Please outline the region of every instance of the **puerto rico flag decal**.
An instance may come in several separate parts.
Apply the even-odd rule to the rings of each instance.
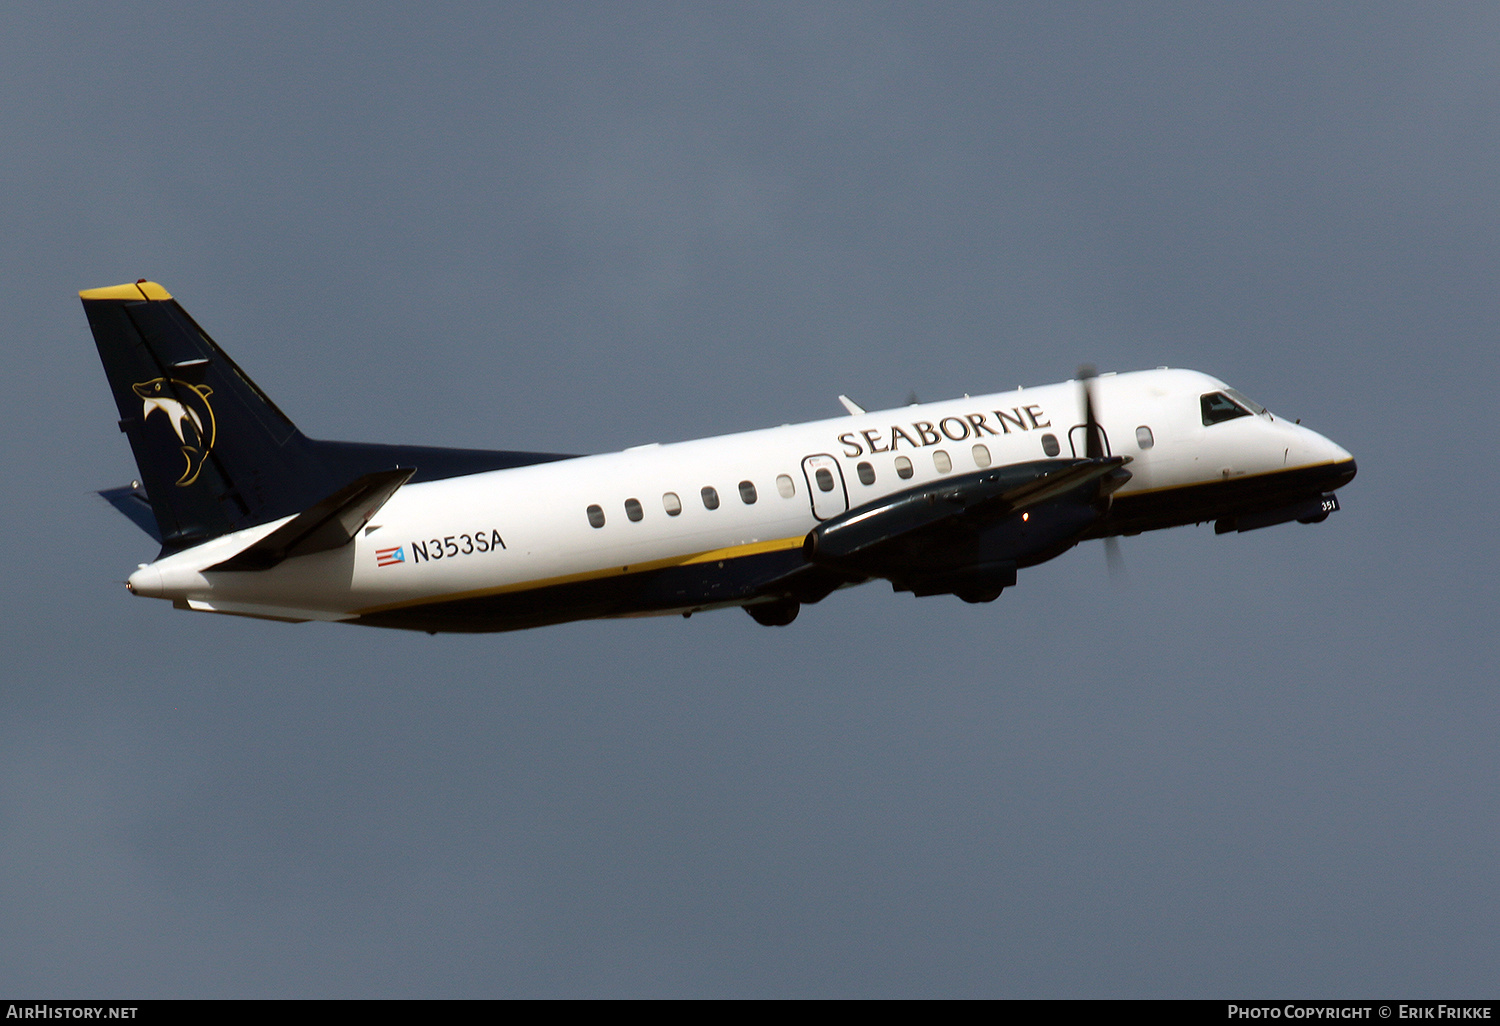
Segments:
[[[375,550],[378,568],[398,564],[405,562],[404,547],[396,547]]]

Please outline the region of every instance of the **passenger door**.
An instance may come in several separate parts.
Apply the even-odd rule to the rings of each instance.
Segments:
[[[1084,458],[1087,451],[1087,439],[1088,425],[1080,424],[1072,427],[1069,433],[1069,439],[1074,457]],[[1102,426],[1096,424],[1095,428],[1100,439],[1102,452],[1105,457],[1112,455],[1108,437]]]
[[[802,462],[813,514],[819,520],[827,520],[848,510],[847,490],[839,463],[833,456],[825,454],[807,456]]]

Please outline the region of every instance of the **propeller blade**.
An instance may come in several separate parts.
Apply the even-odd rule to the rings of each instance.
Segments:
[[[1097,372],[1094,366],[1089,363],[1079,366],[1078,377],[1083,394],[1085,434],[1085,456],[1092,459],[1104,458],[1103,435],[1096,416],[1095,387]]]
[[[1089,363],[1079,366],[1078,375],[1083,399],[1085,434],[1085,457],[1092,459],[1105,458],[1104,434],[1097,418],[1096,383],[1098,375],[1095,367]],[[1118,535],[1106,535],[1104,539],[1106,563],[1111,580],[1118,584],[1125,581],[1125,565]],[[1105,494],[1102,498],[1102,510],[1107,512],[1111,503],[1111,497]]]
[[[1110,580],[1118,585],[1126,582],[1126,571],[1123,553],[1118,535],[1107,535],[1104,540],[1107,566]]]

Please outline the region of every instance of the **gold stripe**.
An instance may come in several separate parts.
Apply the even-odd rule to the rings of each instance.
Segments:
[[[540,589],[566,584],[645,572],[672,567],[733,559],[801,547],[805,539],[801,536],[711,550],[684,556],[676,556],[640,563],[600,569],[461,592],[431,596],[353,610],[356,616],[424,605]]]
[[[679,560],[678,565],[687,565],[736,558],[799,547],[804,543],[804,537],[795,537],[713,550]]]
[[[80,298],[86,300],[112,300],[117,299],[138,301],[143,298],[149,300],[169,300],[173,297],[160,285],[154,282],[142,281],[138,282],[79,291]]]

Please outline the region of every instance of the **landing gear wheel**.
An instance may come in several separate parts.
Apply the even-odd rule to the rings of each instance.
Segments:
[[[800,603],[794,600],[788,599],[774,602],[745,606],[745,611],[759,624],[770,627],[790,625],[796,618],[800,610]]]
[[[1003,589],[995,589],[993,590],[965,590],[956,593],[959,598],[967,603],[976,604],[992,602],[999,597]]]

